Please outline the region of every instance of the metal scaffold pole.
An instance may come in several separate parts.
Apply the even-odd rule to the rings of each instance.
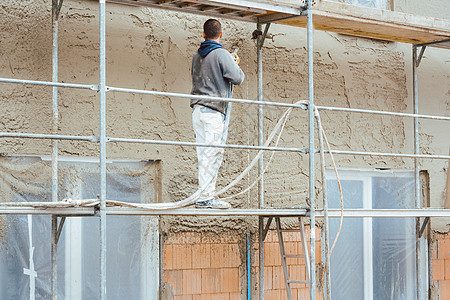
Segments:
[[[58,217],[53,214],[51,224],[51,270],[52,274],[51,281],[51,296],[52,300],[57,300],[57,261],[58,251],[57,246],[58,240],[57,236],[58,228]],[[52,82],[58,82],[58,19],[60,6],[62,5],[62,0],[58,5],[58,0],[52,0],[52,30],[53,34],[52,39]],[[52,167],[52,201],[57,203],[58,199],[58,140],[53,140],[52,159],[51,165]],[[53,85],[52,90],[52,130],[53,134],[57,134],[59,125],[58,112],[58,87]]]
[[[307,0],[307,40],[308,62],[308,97],[309,103],[308,107],[309,151],[309,187],[310,211],[310,286],[310,300],[316,300],[316,292],[315,247],[315,197],[314,174],[315,174],[314,161],[315,150],[314,147],[314,103],[313,62],[313,33],[312,10],[312,0]]]
[[[263,235],[264,221],[264,217],[259,217],[259,286],[259,299],[264,300],[264,240]],[[262,36],[258,35],[256,40],[257,46],[257,71],[258,101],[263,101],[263,93],[262,70]],[[258,145],[262,146],[264,142],[263,133],[263,106],[258,104]],[[258,208],[260,209],[264,207],[264,184],[263,177],[261,177],[258,183]],[[260,176],[263,171],[263,156],[259,159],[258,170],[258,176]],[[257,25],[257,32],[261,34],[262,26],[259,22]]]
[[[426,269],[426,260],[423,259],[426,251],[426,239],[419,234],[421,226],[421,218],[417,216],[416,221],[417,244],[416,250],[417,272],[417,295],[419,300],[425,300],[428,298],[427,294],[428,290],[427,286]],[[417,53],[417,46],[413,45],[412,49],[413,71],[413,106],[414,114],[418,115],[419,109],[418,80],[417,69],[423,56],[426,46],[422,46],[420,54]],[[415,197],[415,209],[421,209],[422,207],[421,188],[419,162],[418,157],[414,157]],[[419,117],[414,117],[414,154],[418,156],[420,152],[419,135]]]
[[[105,0],[99,0],[99,19],[100,24],[99,49],[99,56],[100,60],[99,65],[99,83],[100,117],[100,214],[100,292],[100,300],[106,300],[106,70],[106,52],[105,47],[106,15]]]

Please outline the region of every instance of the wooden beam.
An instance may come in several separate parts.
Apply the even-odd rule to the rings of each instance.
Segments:
[[[417,44],[444,40],[450,38],[450,21],[446,20],[412,15],[398,12],[376,9],[326,1],[322,1],[321,3],[313,8],[313,20],[315,29],[362,37],[407,43]],[[286,20],[277,21],[277,23],[300,27],[306,27],[307,20],[306,16],[297,16]]]
[[[391,11],[352,5],[330,1],[323,0],[313,7],[313,20],[315,29],[354,36],[390,41],[415,44],[422,44],[450,39],[450,20],[439,19]],[[266,23],[271,22],[299,27],[306,27],[307,20],[298,4],[297,0],[266,0],[262,1],[252,0],[231,0],[227,1],[213,0],[131,0],[106,0],[110,2],[146,6],[186,12],[245,21]],[[450,42],[435,44],[431,46],[450,49]]]
[[[223,14],[227,14],[236,13],[242,12],[242,10],[236,9],[226,8],[225,8],[218,9],[219,12]]]
[[[182,8],[186,8],[193,7],[201,5],[200,3],[194,2],[183,2],[179,4],[179,7]]]
[[[177,0],[159,0],[158,3],[158,5],[163,5],[168,4],[179,1]]]

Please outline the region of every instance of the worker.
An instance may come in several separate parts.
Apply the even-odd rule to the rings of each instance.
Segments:
[[[225,50],[220,43],[223,34],[221,23],[215,19],[209,19],[203,25],[203,36],[205,40],[193,57],[191,70],[192,82],[192,95],[203,95],[219,97],[231,97],[231,85],[239,85],[243,82],[245,75],[238,65],[239,57]],[[192,111],[193,126],[197,143],[215,145],[224,143],[227,135],[225,121],[228,106],[227,102],[211,100],[205,100],[192,98],[190,104]],[[198,167],[198,179],[199,187],[202,191],[201,195],[195,204],[196,208],[218,208],[225,209],[231,207],[229,203],[215,198],[217,175],[224,152],[224,148],[212,147],[197,147]]]

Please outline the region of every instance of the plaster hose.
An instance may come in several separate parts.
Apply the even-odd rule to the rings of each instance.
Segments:
[[[333,154],[324,130],[321,123],[320,115],[317,109],[315,109],[315,115],[318,127],[321,158],[322,182],[323,201],[325,232],[325,247],[326,255],[323,273],[322,278],[323,283],[326,275],[327,281],[326,289],[327,299],[331,299],[330,280],[330,257],[333,251],[339,237],[342,228],[343,218],[343,197],[342,188],[339,176]],[[340,204],[341,210],[339,227],[337,233],[330,251],[329,250],[329,232],[328,213],[328,209],[327,188],[325,178],[325,169],[324,140],[325,140],[331,159],[336,176],[337,181],[339,190],[340,198]],[[323,299],[325,299],[325,290],[323,294]]]
[[[127,206],[144,208],[151,209],[168,209],[179,208],[193,204],[200,195],[202,193],[198,191],[194,194],[198,196],[194,199],[193,196],[177,202],[167,203],[142,204],[126,203]],[[278,131],[279,131],[277,142],[277,144],[280,138],[288,117],[292,111],[293,107],[287,109],[280,119],[264,144],[264,147],[268,147]],[[229,189],[235,185],[243,178],[247,175],[250,170],[254,167],[265,150],[260,150],[247,168],[229,184],[221,190],[214,195],[216,196],[222,194],[229,190]],[[229,120],[230,114],[228,113],[231,108],[231,102],[228,105],[224,129],[228,130]],[[296,106],[301,104],[305,105],[309,102],[305,100],[302,100],[295,103]],[[123,205],[118,201],[107,201],[108,204]],[[252,187],[259,179],[258,179],[249,187]],[[269,164],[268,163],[264,171],[268,168]],[[274,153],[273,151],[271,158],[273,158]],[[224,135],[225,140],[227,135]]]
[[[292,107],[287,109],[278,122],[266,141],[263,146],[268,147],[270,143],[279,129],[279,133],[274,147],[278,147],[277,146],[281,137],[281,134],[284,128],[289,116],[292,111]],[[224,193],[239,182],[243,178],[244,178],[255,165],[259,159],[266,150],[260,150],[246,169],[229,184],[220,191],[215,194],[219,195]],[[272,160],[275,154],[275,151],[273,151],[266,166],[263,171],[257,179],[248,187],[244,190],[236,194],[222,199],[230,199],[236,197],[249,191],[262,177],[266,171],[269,167]],[[307,105],[308,102],[306,100],[302,100],[295,103],[296,106],[302,104]]]
[[[107,205],[121,206],[126,207],[140,208],[154,210],[163,210],[180,208],[194,204],[200,197],[204,189],[198,189],[196,192],[187,198],[176,202],[164,203],[152,203],[144,204],[130,203],[121,201],[111,200],[106,201]],[[243,178],[244,178],[266,150],[260,150],[247,168],[228,185],[217,193],[215,194],[218,195],[224,193],[239,182]],[[264,144],[266,148],[272,141],[279,129],[282,129],[283,129],[288,117],[292,110],[290,107],[282,116]],[[99,203],[98,199],[88,199],[82,200],[64,199],[63,203],[73,203],[74,205],[87,206],[94,206]],[[225,123],[224,130],[228,129],[231,107],[231,103],[228,103],[227,111],[225,117]],[[303,104],[305,105],[309,102],[302,100],[295,103],[297,105]],[[278,142],[283,130],[279,130],[277,142]],[[225,133],[222,139],[226,139],[227,135]],[[264,171],[267,170],[268,164]],[[272,159],[274,152],[271,157]],[[220,166],[219,162],[217,165]],[[222,156],[220,160],[221,163]]]

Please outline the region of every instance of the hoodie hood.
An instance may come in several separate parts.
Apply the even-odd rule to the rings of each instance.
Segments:
[[[199,54],[204,58],[205,57],[212,51],[216,49],[223,48],[223,47],[220,43],[213,41],[209,40],[205,40],[207,41],[202,42],[198,50]]]

